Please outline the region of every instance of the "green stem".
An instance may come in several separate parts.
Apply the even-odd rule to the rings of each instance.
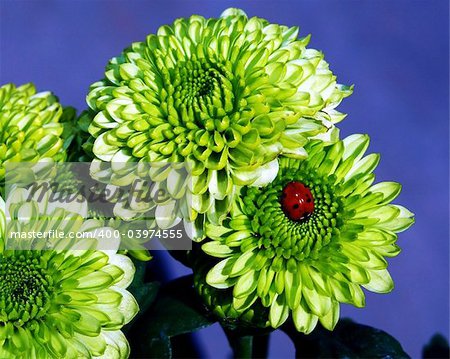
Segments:
[[[256,335],[254,338],[253,353],[253,357],[256,358],[267,358],[268,356],[269,342],[270,334],[264,334],[260,335]]]
[[[239,358],[245,359],[248,358],[252,358],[253,348],[253,341],[254,337],[250,335],[239,335],[233,332],[228,332],[227,334],[230,345],[233,348],[234,358],[238,359]]]

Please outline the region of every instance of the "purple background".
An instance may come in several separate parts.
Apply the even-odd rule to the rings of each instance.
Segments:
[[[416,225],[400,236],[399,243],[403,250],[400,256],[390,261],[390,271],[397,287],[390,295],[367,294],[367,305],[364,310],[342,305],[342,314],[353,318],[357,321],[383,329],[397,337],[411,356],[419,357],[423,345],[437,330],[448,337],[449,314],[448,209],[448,67],[448,1],[440,1],[220,1],[216,0],[192,1],[1,1],[0,5],[0,82],[21,84],[32,80],[40,90],[53,90],[65,105],[72,105],[81,110],[86,106],[84,100],[89,84],[101,78],[103,69],[108,59],[116,55],[131,42],[143,40],[146,34],[155,32],[160,25],[172,22],[175,18],[196,13],[209,17],[219,15],[224,8],[231,6],[242,7],[248,14],[266,18],[273,22],[300,26],[301,35],[312,34],[311,46],[323,51],[340,83],[355,84],[355,93],[339,108],[350,115],[341,125],[343,136],[356,132],[371,134],[370,151],[382,153],[382,161],[376,172],[379,180],[394,180],[403,183],[403,192],[398,201],[416,213]],[[209,357],[227,357],[230,351],[219,326],[200,331],[199,339],[208,346],[204,354]],[[271,358],[293,356],[293,346],[281,332],[272,335],[270,354]],[[186,272],[180,265],[170,262],[173,277]]]

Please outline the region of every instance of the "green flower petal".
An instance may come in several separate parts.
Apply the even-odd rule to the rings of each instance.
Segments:
[[[236,298],[243,298],[247,297],[256,290],[258,274],[257,272],[253,270],[248,272],[240,277],[239,278],[236,283],[233,290],[233,296]]]
[[[203,251],[208,254],[213,255],[220,258],[225,258],[229,256],[229,255],[233,253],[233,250],[231,249],[226,245],[219,242],[213,241],[205,243],[202,247]]]
[[[334,329],[339,319],[340,307],[338,302],[334,301],[333,300],[332,305],[332,306],[328,313],[326,315],[319,317],[319,320],[323,327],[331,331]]]
[[[277,328],[283,324],[287,319],[289,315],[289,309],[287,305],[285,303],[285,299],[283,295],[277,295],[270,308],[270,313],[269,315],[270,323],[273,328]]]
[[[103,331],[102,333],[106,343],[106,347],[103,355],[99,357],[103,359],[110,358],[128,358],[130,354],[130,348],[127,340],[124,335],[122,331],[118,330],[116,331]]]
[[[300,304],[294,311],[293,310],[292,317],[297,331],[307,334],[311,333],[317,325],[318,317],[312,314],[306,312]]]
[[[394,284],[389,272],[385,269],[381,270],[371,270],[369,273],[370,278],[370,282],[362,286],[367,289],[374,292],[381,293],[387,293],[393,290]]]
[[[229,279],[229,276],[227,272],[229,272],[230,263],[233,263],[234,258],[230,257],[220,262],[211,269],[208,273],[206,280],[210,285],[219,288],[228,288],[233,285],[235,281]]]

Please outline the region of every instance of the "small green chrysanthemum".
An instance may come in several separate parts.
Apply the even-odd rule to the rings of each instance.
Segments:
[[[51,194],[47,194],[38,203],[34,195],[29,200],[30,190],[15,189],[11,193],[1,211],[1,223],[2,238],[6,237],[6,249],[0,250],[0,358],[126,358],[129,354],[129,344],[120,329],[135,316],[138,310],[137,302],[126,289],[132,281],[135,269],[130,259],[120,254],[102,239],[92,240],[83,245],[83,241],[63,238],[54,241],[34,240],[25,237],[22,242],[10,239],[8,233],[24,233],[28,236],[34,233],[80,233],[82,238],[93,238],[87,235],[101,229],[101,221],[84,219],[87,215],[87,202],[75,201],[62,206],[48,200]],[[89,250],[83,249],[93,243],[104,250]],[[19,246],[26,250],[13,250],[13,244]],[[49,243],[63,250],[47,248]],[[6,205],[8,222],[4,222]],[[119,243],[113,243],[113,247],[117,248]],[[36,251],[29,248],[41,248]]]
[[[233,299],[232,290],[228,289],[226,291],[212,287],[206,281],[206,276],[211,266],[211,258],[202,253],[195,253],[195,263],[193,267],[194,278],[193,278],[195,290],[202,299],[203,304],[206,308],[207,312],[213,313],[213,315],[219,318],[223,326],[232,329],[238,328],[243,329],[247,328],[252,329],[263,329],[271,326],[268,318],[269,312],[268,308],[263,307],[260,303],[255,304],[247,310],[241,311],[236,310],[233,305]]]
[[[145,42],[134,43],[119,56],[112,59],[106,68],[106,79],[92,85],[87,100],[95,115],[89,130],[95,138],[93,152],[101,160],[111,162],[177,162],[190,163],[193,177],[189,189],[192,194],[193,219],[200,213],[206,213],[210,221],[217,222],[228,210],[236,185],[260,185],[270,182],[278,154],[299,158],[305,156],[304,146],[310,137],[324,132],[346,116],[333,109],[352,92],[351,88],[339,85],[319,51],[306,48],[310,37],[297,39],[298,28],[278,25],[256,17],[249,19],[242,10],[229,9],[218,19],[193,16],[176,20],[173,25],[160,27],[156,35],[149,35]],[[163,175],[157,172],[151,179],[158,182],[174,182],[169,171]],[[184,191],[187,184],[178,187]]]
[[[5,172],[4,164],[8,162],[35,162],[44,158],[51,158],[55,161],[64,160],[65,154],[62,149],[63,143],[61,136],[63,132],[63,127],[59,122],[63,110],[56,97],[49,92],[43,92],[37,93],[33,84],[29,83],[18,87],[10,83],[0,87],[0,181],[4,180]]]
[[[309,156],[304,160],[282,158],[278,175],[273,182],[262,188],[244,187],[231,215],[220,226],[208,225],[205,234],[213,240],[203,244],[202,249],[210,255],[224,259],[212,268],[207,276],[207,282],[217,288],[233,288],[235,310],[243,311],[260,302],[270,309],[270,324],[276,328],[287,319],[290,312],[298,332],[308,333],[313,330],[318,320],[328,329],[333,330],[339,316],[339,302],[349,303],[359,307],[365,306],[364,295],[360,286],[374,292],[383,293],[391,291],[393,286],[384,257],[392,257],[400,252],[396,245],[397,233],[403,231],[413,223],[413,214],[401,206],[389,204],[400,193],[400,185],[393,182],[383,182],[372,186],[375,177],[372,172],[379,160],[379,155],[373,154],[363,157],[369,142],[368,136],[354,135],[328,146],[318,141],[311,142],[306,148]]]

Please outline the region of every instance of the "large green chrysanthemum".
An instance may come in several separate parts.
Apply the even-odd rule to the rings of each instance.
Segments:
[[[6,237],[6,250],[0,250],[0,358],[126,358],[129,354],[129,344],[120,329],[133,318],[138,310],[137,302],[126,289],[132,281],[135,269],[130,259],[120,254],[102,239],[89,241],[106,250],[85,250],[81,240],[78,244],[65,238],[51,241],[24,239],[21,243],[8,237],[11,232],[47,234],[51,231],[69,233],[93,233],[95,228],[101,229],[101,221],[83,219],[88,215],[86,202],[75,202],[59,206],[45,198],[37,203],[34,197],[27,201],[29,191],[16,188],[6,202],[8,222],[4,221],[6,208],[2,199],[1,227],[2,237]],[[64,249],[58,250],[48,247],[49,243]],[[26,250],[12,250],[14,244]],[[30,248],[47,248],[43,250],[30,250]],[[117,240],[113,247],[118,247]]]
[[[274,24],[256,17],[249,19],[241,10],[229,9],[218,19],[208,19],[198,16],[176,20],[173,25],[160,27],[156,35],[149,35],[145,42],[134,43],[119,56],[112,59],[106,69],[106,79],[92,85],[87,100],[95,116],[90,127],[90,132],[96,139],[92,150],[99,159],[110,162],[188,162],[191,166],[193,181],[188,187],[192,194],[193,220],[197,213],[207,213],[210,221],[216,222],[228,211],[235,185],[260,185],[269,182],[277,164],[276,157],[280,154],[297,158],[305,156],[304,146],[309,137],[325,132],[345,116],[334,110],[342,99],[351,93],[351,88],[339,85],[319,51],[306,48],[310,37],[297,39],[298,29]],[[163,176],[159,172],[151,178],[158,182],[174,182],[168,170]]]
[[[63,110],[56,97],[49,92],[43,92],[37,93],[33,84],[29,83],[19,87],[9,83],[0,88],[0,181],[4,180],[5,172],[4,164],[8,162],[35,162],[44,158],[51,158],[56,161],[64,160],[65,154],[62,149],[63,143],[61,136],[63,132],[63,127],[59,122]]]
[[[413,214],[401,206],[389,204],[400,193],[400,185],[393,182],[384,182],[373,185],[374,177],[372,172],[379,160],[379,156],[374,154],[363,157],[369,141],[368,136],[354,135],[327,147],[320,141],[313,141],[306,147],[309,155],[305,160],[290,159],[284,158],[280,160],[280,170],[275,180],[263,188],[244,187],[230,217],[225,220],[221,226],[207,225],[206,234],[212,240],[201,246],[208,255],[225,258],[212,268],[206,278],[209,284],[218,288],[233,288],[234,308],[240,311],[247,310],[256,302],[270,308],[269,320],[273,327],[278,327],[288,318],[290,311],[298,331],[308,333],[313,330],[318,320],[328,329],[333,329],[339,317],[339,302],[350,303],[359,307],[364,306],[364,295],[360,286],[375,292],[384,293],[392,290],[393,282],[386,268],[387,263],[384,257],[392,257],[400,252],[396,245],[397,233],[403,231],[413,223]]]

